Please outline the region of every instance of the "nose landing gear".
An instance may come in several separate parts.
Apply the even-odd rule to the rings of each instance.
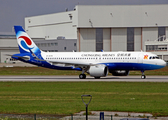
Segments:
[[[143,70],[140,72],[142,72],[141,79],[146,79],[146,77]]]
[[[147,76],[143,75],[142,74],[141,79],[146,79],[146,77]]]

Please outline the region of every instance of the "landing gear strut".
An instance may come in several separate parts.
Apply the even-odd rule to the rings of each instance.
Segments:
[[[144,73],[144,71],[140,71],[142,72],[141,79],[146,79],[146,77]]]

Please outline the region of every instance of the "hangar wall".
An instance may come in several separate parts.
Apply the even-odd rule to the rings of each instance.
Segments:
[[[113,5],[107,6],[99,5],[95,6],[95,5],[91,6],[87,5],[80,5],[76,6],[77,13],[78,17],[77,28],[81,31],[78,35],[79,37],[82,33],[82,29],[96,29],[94,30],[101,28],[103,29],[103,47],[99,46],[101,48],[105,51],[139,51],[143,50],[144,51],[146,50],[145,41],[152,41],[157,40],[159,36],[161,36],[159,32],[161,27],[165,28],[165,33],[161,35],[165,35],[168,39],[168,22],[167,24],[168,18],[168,13],[163,14],[163,12],[168,10],[168,5],[166,4],[164,5]],[[96,49],[98,44],[96,42],[97,41],[96,36],[97,36],[96,31],[94,37],[95,42],[92,42],[92,50],[97,51],[101,51]],[[78,45],[84,47],[78,47],[78,51],[84,51],[86,50],[81,48],[87,48],[86,44],[80,44],[79,38],[78,40]],[[163,54],[162,52],[158,53],[156,54]],[[90,43],[89,45],[89,49],[91,47]]]
[[[64,12],[38,16],[28,17],[25,18],[25,27],[28,33],[31,37],[38,38],[43,38],[46,40],[50,40],[55,39],[59,36],[63,36],[67,39],[77,39],[77,51],[102,51],[100,50],[109,51],[141,51],[141,50],[145,51],[146,47],[145,42],[148,41],[152,41],[157,40],[159,36],[164,35],[168,38],[168,12],[164,12],[168,10],[168,4],[161,5],[154,4],[156,5],[111,5],[107,6],[103,5],[77,5],[73,11]],[[160,52],[158,55],[164,53]]]
[[[164,12],[168,10],[168,4],[157,4],[155,5],[78,5],[77,4],[76,9],[78,12],[78,23],[77,27],[83,28],[94,27],[100,28],[103,27],[107,28],[112,27],[146,27],[167,26],[168,17],[168,12]]]
[[[111,51],[111,29],[109,28],[104,28],[103,31],[103,50],[106,51]]]
[[[112,51],[127,51],[127,47],[126,45],[127,41],[126,43],[127,38],[126,34],[127,36],[127,29],[125,28],[113,28],[112,31],[112,35],[111,33],[112,39]]]
[[[103,41],[103,46],[102,50],[107,51],[129,51],[128,48],[129,47],[128,44],[129,44],[128,39],[128,27],[124,28],[103,28],[103,35],[102,33]],[[133,28],[134,33],[133,34],[133,51],[141,51],[141,50],[145,51],[145,41],[152,41],[157,40],[159,35],[158,32],[158,27],[137,27]],[[78,37],[78,44],[76,45],[81,46],[77,48],[79,52],[80,51],[96,51],[96,29],[99,29],[97,28],[78,28],[78,36],[80,36],[80,40]],[[167,26],[166,29],[165,33],[167,33]]]
[[[80,36],[79,41],[81,46],[78,47],[78,50],[81,49],[81,51],[95,51],[96,50],[95,46],[96,48],[95,43],[95,29],[89,29],[85,28],[83,29],[79,29],[80,31]]]
[[[72,27],[72,23],[68,23],[59,25],[46,26],[30,27],[28,31],[27,31],[29,35],[33,37],[34,38],[43,38],[47,40],[54,39],[58,39],[56,38],[61,36],[66,38],[67,39],[74,39],[76,37],[76,33],[73,31],[76,31],[76,28],[72,28],[71,25]],[[66,29],[61,29],[64,28]]]
[[[25,18],[25,29],[29,35],[33,38],[45,38],[46,40],[49,39],[55,39],[60,36],[62,36],[66,38],[67,39],[73,39],[77,37],[76,26],[73,24],[76,24],[76,12],[74,11],[70,11],[68,12],[58,13],[43,15],[28,17]]]
[[[135,28],[134,31],[134,39],[135,37],[134,42],[134,51],[139,51],[143,50],[142,47],[141,41],[142,39],[142,28]]]
[[[103,31],[103,49],[101,50],[108,51],[127,51],[127,28],[104,28]],[[78,50],[78,51],[82,50],[80,51],[96,51],[96,29],[92,28],[81,28],[80,30],[80,50],[78,46]],[[134,51],[140,51],[142,50],[141,41],[142,33],[141,28],[135,28],[134,31],[135,35],[134,33]],[[78,45],[79,46],[79,40],[78,42]]]
[[[16,39],[17,38],[10,38],[0,37],[0,63],[3,63],[8,61],[9,62],[13,61],[9,59],[12,57],[5,55],[7,54],[11,54],[9,55],[15,54],[19,52],[18,45]]]

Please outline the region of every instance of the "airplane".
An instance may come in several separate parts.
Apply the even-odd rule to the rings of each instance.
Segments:
[[[142,72],[141,78],[144,79],[146,78],[144,71],[149,70],[153,70],[162,68],[166,66],[166,62],[158,57],[158,56],[152,53],[148,52],[121,52],[123,51],[115,52],[45,52],[39,49],[33,41],[28,35],[22,27],[23,26],[14,26],[15,31],[18,45],[19,47],[20,53],[18,54],[11,55],[11,57],[17,60],[28,63],[43,67],[54,69],[63,70],[73,70],[82,71],[82,72],[79,76],[80,79],[85,79],[86,77],[86,73],[91,74],[89,75],[95,78],[95,79],[99,79],[100,77],[104,77],[108,75],[108,72],[115,76],[127,76],[131,70],[138,70]]]

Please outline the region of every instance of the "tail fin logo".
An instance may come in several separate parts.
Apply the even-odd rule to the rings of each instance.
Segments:
[[[33,41],[28,35],[22,27],[23,26],[14,26],[15,31],[17,39],[17,42],[19,47],[20,53],[29,53],[31,49],[36,55],[37,51],[39,54],[41,51],[40,50]]]
[[[23,38],[29,46],[30,45],[32,44],[31,40],[27,37],[25,36],[21,36],[18,38]]]
[[[28,37],[24,36],[20,36],[18,39],[20,40],[20,43],[23,48],[27,50],[31,49],[35,48],[30,46],[32,46],[32,42]]]

